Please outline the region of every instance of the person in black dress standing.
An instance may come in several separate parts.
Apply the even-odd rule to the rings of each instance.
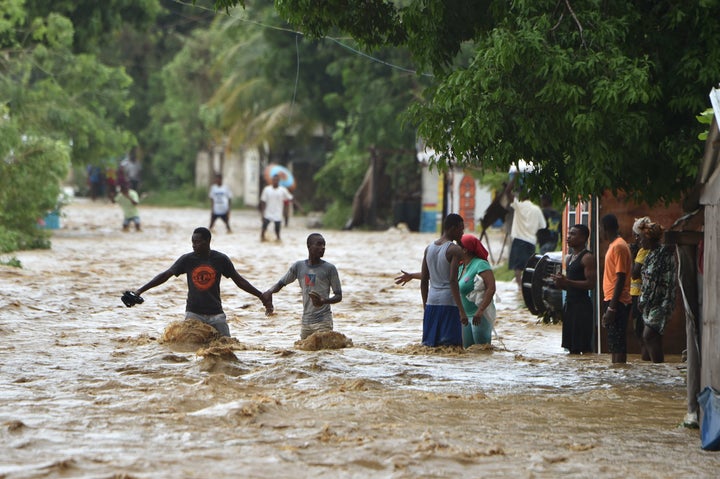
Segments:
[[[589,293],[596,285],[596,267],[594,255],[589,252],[586,246],[590,231],[586,225],[578,224],[571,227],[568,232],[567,239],[568,246],[573,251],[566,257],[566,275],[551,275],[556,287],[566,290],[566,298],[563,311],[562,346],[572,354],[579,354],[593,351],[593,307]]]

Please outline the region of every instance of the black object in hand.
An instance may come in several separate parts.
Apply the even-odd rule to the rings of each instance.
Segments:
[[[131,307],[137,304],[141,304],[145,301],[141,296],[132,291],[125,291],[121,297],[122,302],[124,303],[126,307]]]

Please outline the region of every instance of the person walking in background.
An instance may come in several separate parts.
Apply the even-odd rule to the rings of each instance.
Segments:
[[[540,207],[532,202],[528,198],[527,191],[523,190],[520,201],[514,196],[510,206],[514,211],[510,235],[513,239],[511,245],[508,267],[515,272],[515,280],[520,290],[522,290],[521,277],[528,260],[535,254],[537,237],[537,231],[547,226],[544,216]]]
[[[676,275],[675,252],[673,246],[661,245],[663,230],[662,226],[653,222],[647,222],[639,226],[641,246],[648,250],[642,269],[642,276],[641,295],[639,301],[639,307],[644,322],[643,339],[648,354],[653,363],[664,363],[664,355],[662,345],[662,338],[665,326],[670,318],[675,305]]]
[[[631,305],[631,316],[633,331],[639,343],[641,354],[641,358],[646,361],[651,360],[643,339],[644,323],[639,307],[639,298],[641,294],[641,289],[642,281],[641,274],[644,261],[648,253],[648,249],[641,247],[640,236],[640,227],[646,223],[651,223],[650,219],[646,216],[635,220],[632,228],[635,239],[634,243],[630,245],[632,265],[630,293],[632,301]]]
[[[211,218],[209,228],[212,231],[215,222],[218,218],[222,219],[226,226],[227,233],[232,233],[232,230],[230,226],[230,212],[232,200],[232,193],[228,186],[223,184],[223,177],[221,173],[216,173],[214,183],[211,187],[208,195],[211,201]]]
[[[123,159],[120,164],[124,172],[125,179],[128,181],[130,189],[137,191],[139,194],[139,186],[140,180],[141,166],[133,154],[130,154]]]
[[[106,194],[108,199],[112,202],[116,195],[118,191],[117,174],[117,168],[110,165],[105,167],[105,172]]]
[[[263,300],[272,308],[272,296],[286,286],[297,280],[302,291],[303,307],[300,336],[303,340],[317,331],[333,331],[333,320],[331,304],[339,303],[342,299],[342,289],[336,266],[322,259],[325,253],[326,241],[320,233],[312,233],[307,238],[308,259],[296,261],[282,278],[274,285],[263,293]],[[329,296],[332,290],[333,295]]]
[[[459,290],[464,311],[468,318],[468,323],[462,325],[462,335],[463,347],[467,348],[474,344],[490,344],[492,332],[496,316],[496,310],[493,298],[496,291],[495,277],[491,267],[487,260],[488,252],[477,237],[471,234],[464,234],[461,238],[463,257],[458,273]]]
[[[223,336],[230,337],[230,332],[223,309],[220,293],[220,281],[223,276],[231,279],[238,287],[261,300],[266,309],[266,315],[272,312],[271,301],[266,301],[261,292],[238,273],[228,256],[220,252],[210,249],[211,233],[209,229],[202,227],[194,229],[191,239],[193,252],[182,255],[169,269],[157,275],[146,284],[134,291],[138,296],[148,290],[164,283],[171,277],[186,274],[188,288],[185,319],[196,319],[213,327]]]
[[[460,242],[464,231],[464,221],[460,215],[451,213],[443,220],[443,235],[426,248],[422,262],[420,287],[424,311],[422,344],[431,347],[446,345],[462,345],[462,326],[468,324],[468,317],[464,310],[458,283],[458,277],[459,265],[463,258],[462,248],[453,242]]]
[[[595,278],[596,272],[595,259],[593,255],[587,248],[587,243],[589,236],[589,230],[587,226],[582,224],[576,224],[569,229],[566,240],[568,246],[572,251],[566,258],[566,276],[560,274],[551,276],[556,287],[567,291],[562,316],[562,347],[568,350],[570,354],[579,354],[593,351],[593,306],[589,293],[595,286],[596,282]]]
[[[601,321],[602,325],[607,328],[608,348],[612,358],[612,363],[625,363],[627,359],[627,350],[626,331],[631,302],[630,289],[631,264],[629,246],[619,234],[619,224],[616,216],[611,213],[602,217],[601,222],[605,237],[610,243],[605,256],[605,263],[603,277],[603,294],[605,311]]]
[[[127,184],[120,184],[120,192],[111,200],[121,207],[123,214],[123,220],[122,227],[123,231],[128,231],[130,223],[134,223],[136,231],[141,231],[141,226],[138,208],[139,200],[139,195],[135,190],[129,189]]]
[[[277,174],[272,177],[272,183],[263,189],[261,194],[259,208],[262,218],[261,241],[266,242],[266,231],[269,224],[274,222],[274,228],[277,242],[281,240],[280,234],[281,226],[283,220],[284,202],[293,200],[292,194],[284,187],[280,185],[280,178]]]
[[[104,184],[105,180],[103,170],[99,166],[93,165],[88,165],[86,169],[90,198],[94,201],[99,197],[103,195]]]

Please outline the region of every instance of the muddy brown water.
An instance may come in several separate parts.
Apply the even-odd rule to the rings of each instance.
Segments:
[[[336,330],[353,342],[350,348],[309,351],[297,347],[301,304],[298,286],[288,286],[273,298],[277,314],[266,318],[260,303],[225,278],[222,290],[233,341],[194,349],[161,340],[167,327],[184,316],[185,278],[175,278],[144,294],[145,303],[129,310],[119,300],[123,290],[137,288],[189,250],[192,228],[208,224],[208,210],[141,207],[144,232],[121,233],[119,207],[78,199],[66,209],[62,228],[54,233],[52,250],[16,252],[24,268],[0,267],[0,478],[81,477],[93,478],[322,477],[334,478],[555,477],[718,477],[720,454],[701,451],[698,431],[678,427],[685,413],[685,369],[679,358],[671,356],[666,364],[652,365],[631,356],[628,365],[613,368],[607,355],[568,356],[560,347],[560,326],[542,325],[524,309],[515,285],[499,282],[497,333],[493,348],[433,349],[421,347],[422,313],[418,283],[397,287],[392,280],[400,269],[418,269],[424,247],[436,236],[398,231],[374,232],[321,231],[327,240],[326,259],[337,265],[343,286],[344,301],[334,306]],[[294,218],[280,243],[259,243],[259,219],[253,211],[234,211],[232,235],[217,224],[211,247],[229,254],[241,274],[263,291],[280,278],[292,261],[306,256],[304,218]]]

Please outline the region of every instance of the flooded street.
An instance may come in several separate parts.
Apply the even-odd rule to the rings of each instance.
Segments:
[[[515,284],[499,283],[497,338],[490,349],[422,348],[422,309],[418,282],[401,287],[392,282],[400,269],[418,270],[425,245],[437,235],[401,232],[321,231],[328,243],[324,259],[336,265],[343,285],[343,302],[333,305],[335,329],[352,340],[353,348],[304,352],[293,345],[299,338],[302,306],[298,284],[289,285],[274,296],[275,315],[267,318],[259,301],[224,278],[221,288],[237,360],[199,354],[158,341],[169,324],[183,319],[187,286],[183,275],[146,292],[144,304],[128,309],[119,300],[123,291],[140,287],[190,249],[192,229],[209,223],[209,210],[140,207],[143,232],[120,232],[122,213],[116,205],[79,199],[65,209],[62,228],[54,232],[51,250],[15,252],[23,268],[0,267],[0,478],[82,477],[91,478],[292,478],[315,477],[340,478],[552,477],[639,478],[717,477],[720,455],[700,450],[699,431],[678,427],[685,414],[685,367],[678,356],[668,356],[665,364],[651,365],[630,354],[628,365],[611,367],[609,355],[569,356],[560,346],[560,325],[539,325],[523,306]],[[218,223],[210,247],[229,255],[240,273],[262,291],[275,283],[295,260],[307,257],[305,218],[293,218],[280,243],[259,243],[260,216],[254,211],[233,211],[231,235]]]

